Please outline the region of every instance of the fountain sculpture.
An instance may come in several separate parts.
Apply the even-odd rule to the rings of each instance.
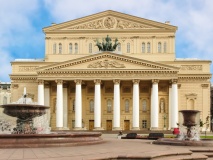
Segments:
[[[94,144],[103,142],[101,137],[101,133],[97,132],[67,132],[69,131],[63,132],[64,131],[56,132],[49,132],[49,134],[39,133],[37,128],[34,126],[33,121],[34,118],[42,116],[46,114],[46,110],[50,107],[42,105],[39,105],[33,102],[31,98],[28,98],[26,92],[26,88],[24,88],[24,94],[22,98],[20,98],[17,102],[9,104],[1,105],[4,109],[3,113],[13,117],[17,117],[16,123],[16,127],[14,127],[10,134],[0,134],[0,148],[5,148],[28,147],[45,147],[66,146],[81,145],[90,144]]]
[[[179,140],[199,140],[199,118],[200,120],[199,112],[201,111],[195,110],[182,110],[178,112],[182,113],[180,114],[183,116],[179,118],[182,120],[183,118],[182,126],[181,123],[179,127],[180,129],[180,133]]]
[[[176,145],[181,146],[179,145],[186,146],[213,146],[213,145],[212,141],[208,140],[200,140],[199,131],[199,121],[200,117],[199,112],[201,111],[195,110],[181,110],[180,113],[180,124],[179,122],[180,135],[176,138],[161,138],[153,142],[153,144],[157,144],[172,145]]]
[[[50,108],[47,106],[30,103],[31,101],[29,97],[28,99],[26,94],[22,97],[24,98],[19,99],[19,104],[14,103],[12,104],[6,104],[1,106],[4,108],[4,112],[3,113],[12,117],[17,117],[17,126],[13,129],[12,134],[34,134],[36,133],[36,129],[33,124],[33,118],[41,116],[45,114],[46,114],[46,109]],[[28,100],[28,104],[27,102]],[[23,103],[20,103],[21,102]]]

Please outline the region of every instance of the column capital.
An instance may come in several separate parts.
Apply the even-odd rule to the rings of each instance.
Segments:
[[[179,79],[171,79],[171,83],[173,84],[177,84],[178,80]]]
[[[100,84],[101,83],[101,79],[95,79],[94,82],[96,84]]]
[[[157,79],[152,79],[152,83],[154,84],[159,83],[159,80]]]
[[[81,84],[82,82],[82,80],[81,79],[77,79],[73,81],[77,84]]]
[[[40,85],[44,84],[44,80],[39,79],[38,81],[37,79],[38,85]]]
[[[114,84],[120,84],[120,79],[113,79]]]
[[[138,79],[133,79],[132,82],[133,80],[133,84],[139,84],[140,80]]]
[[[58,84],[63,84],[63,80],[59,79],[58,79],[54,81]]]

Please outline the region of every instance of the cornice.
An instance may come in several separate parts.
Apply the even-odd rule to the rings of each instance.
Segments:
[[[102,60],[105,58],[110,58],[112,59],[121,61],[131,63],[140,65],[148,67],[155,69],[168,70],[179,70],[179,67],[175,67],[159,63],[149,61],[127,56],[125,55],[121,55],[114,53],[104,52],[99,54],[91,55],[87,56],[72,60],[70,60],[62,62],[56,64],[56,63],[54,64],[42,67],[41,67],[37,69],[38,73],[42,72],[44,70],[55,70],[72,66],[80,64],[87,62],[90,62],[96,60]]]
[[[41,75],[54,74],[58,75],[56,74],[123,74],[127,73],[132,74],[159,74],[157,73],[166,74],[177,74],[178,72],[179,71],[169,70],[127,70],[123,69],[125,70],[87,70],[89,71],[81,70],[50,70],[38,71],[38,75],[40,76]]]

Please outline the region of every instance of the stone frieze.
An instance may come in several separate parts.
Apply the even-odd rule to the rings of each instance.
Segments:
[[[150,28],[154,28],[154,27],[143,24],[138,23],[131,21],[110,16],[100,19],[89,22],[83,24],[77,25],[73,27],[67,28],[70,29],[74,30],[79,29],[111,29],[137,29]]]
[[[125,68],[124,64],[121,64],[116,61],[103,60],[103,62],[101,59],[100,61],[89,64],[87,68]]]
[[[181,68],[181,70],[197,70],[202,71],[202,65],[182,65]]]
[[[38,67],[39,66],[19,66],[19,71],[22,72],[31,72],[35,71]]]

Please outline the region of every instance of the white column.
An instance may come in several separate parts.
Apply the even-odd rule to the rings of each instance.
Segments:
[[[62,129],[63,127],[63,80],[56,80],[57,86],[57,96],[56,109],[57,107],[56,112],[56,125],[57,129]]]
[[[81,130],[82,128],[82,88],[81,86],[82,80],[75,80],[76,86],[75,101],[75,130]]]
[[[38,80],[38,104],[40,105],[44,105],[44,81],[42,80]]]
[[[95,98],[94,105],[94,130],[99,130],[101,129],[102,131],[101,124],[101,89],[100,85],[101,81],[100,79],[96,79],[95,81],[94,79],[95,85],[95,96],[94,100]]]
[[[140,80],[135,79],[134,81],[133,79],[133,123],[132,130],[137,130],[141,129],[139,127],[139,84]]]
[[[172,106],[171,111],[172,118],[171,121],[171,128],[177,128],[178,118],[178,93],[177,80],[173,79],[175,80],[172,80],[172,95],[171,108]]]
[[[50,106],[50,88],[45,86],[44,89],[44,100],[45,98],[44,105],[46,106]],[[49,128],[50,126],[51,121],[50,123],[51,117],[50,107],[49,109],[48,109],[46,109],[46,113],[47,111],[46,116],[47,122],[49,124],[47,124]]]
[[[151,100],[151,130],[159,129],[158,128],[158,116],[159,110],[158,103],[159,105],[158,98],[158,84],[159,80],[152,80],[152,85]]]
[[[68,130],[68,107],[67,102],[68,104],[68,98],[67,91],[68,89],[67,88],[63,88],[63,128],[64,130]]]
[[[113,107],[114,105],[113,118],[113,130],[118,130],[122,129],[120,127],[120,80],[115,79],[114,81],[113,79],[114,85],[114,103]]]
[[[169,124],[168,128],[170,131],[171,127],[171,123],[172,115],[171,108],[172,110],[172,103],[171,105],[172,101],[172,87],[170,84],[169,89]]]

